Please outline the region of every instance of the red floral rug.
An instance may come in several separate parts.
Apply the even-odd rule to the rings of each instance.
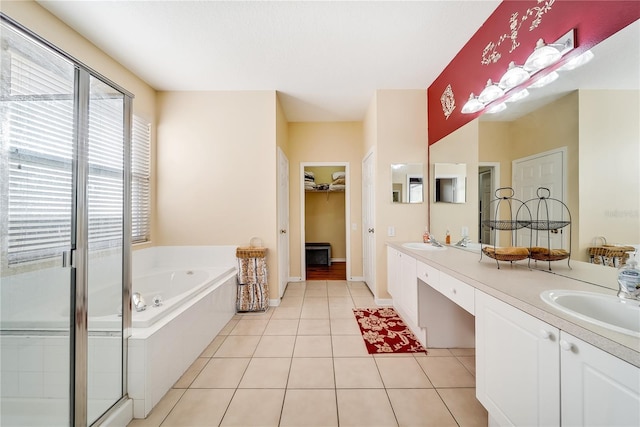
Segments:
[[[367,349],[370,354],[383,353],[411,353],[426,352],[426,349],[419,343],[414,335],[402,320],[394,308],[385,307],[383,308],[361,309],[354,308],[353,311],[360,328]]]

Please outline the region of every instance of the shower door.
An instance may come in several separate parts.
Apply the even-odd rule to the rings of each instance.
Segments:
[[[63,53],[3,17],[0,28],[2,78],[0,82],[1,143],[0,160],[0,322],[1,367],[0,426],[87,426],[98,420],[124,396],[125,333],[130,313],[123,302],[128,295],[130,210],[128,185],[129,179],[128,150],[131,98],[122,91],[107,83]]]

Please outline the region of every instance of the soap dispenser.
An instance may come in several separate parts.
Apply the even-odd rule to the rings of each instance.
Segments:
[[[423,236],[423,243],[429,243],[430,241],[430,235],[428,231],[428,227],[425,227],[425,230]]]
[[[630,256],[624,264],[619,268],[618,277],[619,290],[618,297],[623,298],[636,299],[640,299],[640,269],[638,269],[638,262],[636,258],[637,252]]]
[[[448,245],[452,244],[451,243],[451,236],[449,231],[448,229],[446,230],[445,243]]]

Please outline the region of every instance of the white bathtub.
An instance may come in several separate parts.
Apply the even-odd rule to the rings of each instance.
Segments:
[[[132,252],[132,292],[140,292],[148,305],[146,311],[132,312],[132,325],[128,342],[128,395],[133,401],[134,418],[144,418],[155,405],[235,314],[236,270],[235,246],[199,246],[195,247],[156,247]],[[62,269],[47,269],[2,278],[1,321],[3,333],[0,337],[2,348],[2,390],[3,412],[7,401],[14,400],[19,404],[43,398],[64,399],[68,392],[68,336],[59,332],[69,329],[68,281],[52,276],[66,274]],[[89,395],[100,397],[99,406],[108,407],[120,394],[119,378],[121,361],[119,357],[105,357],[113,349],[118,347],[122,318],[113,302],[111,286],[119,272],[112,268],[113,259],[103,256],[91,262],[90,271],[94,272],[90,290],[89,344],[90,358],[100,361],[89,365],[98,372],[88,374],[93,378],[104,378],[106,382],[92,381]],[[158,295],[163,303],[154,308],[153,301]],[[32,379],[35,375],[42,379],[35,385]],[[50,286],[41,287],[45,280]]]
[[[235,314],[235,301],[237,288],[235,246],[220,246],[216,247],[156,247],[133,252],[133,292],[140,292],[149,307],[143,312],[133,312],[131,335],[129,339],[128,380],[128,393],[133,402],[133,413],[135,418],[144,418]],[[162,305],[154,308],[153,301],[156,296],[161,296]]]

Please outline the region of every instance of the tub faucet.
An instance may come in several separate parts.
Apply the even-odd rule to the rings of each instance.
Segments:
[[[135,310],[138,312],[146,310],[147,306],[144,300],[144,299],[139,292],[135,292],[132,296],[132,300]]]

